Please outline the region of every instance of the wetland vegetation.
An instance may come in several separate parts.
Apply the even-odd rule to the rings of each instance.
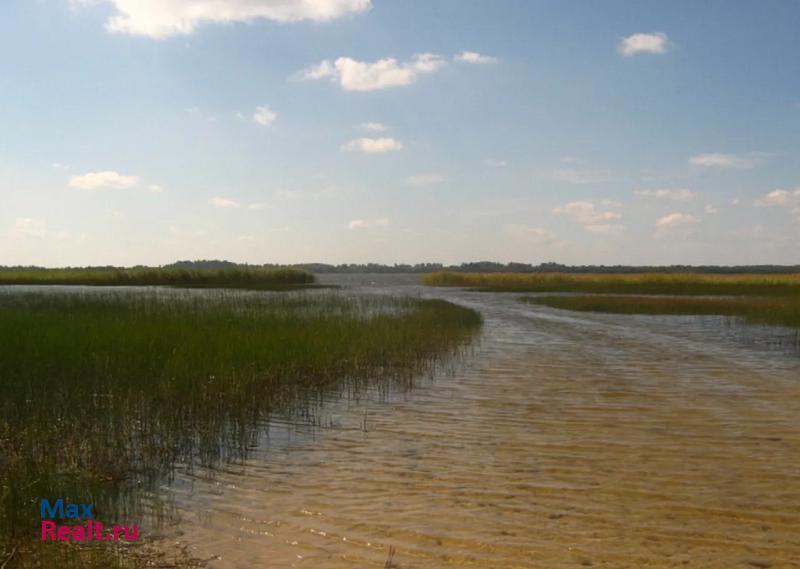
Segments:
[[[427,285],[465,287],[497,292],[552,292],[608,294],[667,295],[742,295],[800,297],[800,273],[786,274],[722,274],[676,273],[608,274],[525,273],[477,273],[439,272],[423,276],[422,282]]]
[[[65,268],[52,269],[19,267],[0,269],[0,285],[77,285],[100,286],[165,286],[263,289],[281,289],[312,285],[317,281],[313,275],[301,269],[289,268],[273,268],[238,266],[220,268],[150,267],[119,268],[115,267]]]
[[[332,389],[357,389],[377,382],[404,381],[461,351],[482,323],[477,312],[443,301],[312,292],[284,294],[237,291],[147,291],[91,290],[83,293],[0,292],[0,542],[0,563],[5,567],[121,567],[136,563],[135,556],[120,556],[109,547],[76,547],[38,541],[38,500],[42,497],[80,502],[90,500],[103,523],[130,523],[139,514],[137,496],[171,475],[177,465],[211,465],[246,457],[260,428],[271,415],[303,416]]]
[[[750,323],[800,327],[800,273],[743,274],[663,273],[610,274],[543,273],[533,274],[509,273],[474,273],[440,272],[424,276],[422,283],[433,286],[448,286],[469,287],[484,291],[504,292],[571,293],[555,296],[523,297],[524,302],[568,310],[625,314],[677,315],[713,315],[734,317]]]
[[[728,316],[742,319],[748,323],[800,327],[800,298],[772,297],[737,297],[711,298],[650,296],[630,295],[620,296],[598,295],[564,295],[562,296],[548,296],[522,297],[523,301],[533,304],[575,311],[626,314],[673,315],[705,315]]]

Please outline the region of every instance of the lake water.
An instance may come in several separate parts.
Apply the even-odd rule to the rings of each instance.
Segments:
[[[412,390],[331,399],[318,428],[275,421],[266,426],[259,449],[244,463],[221,468],[211,476],[181,474],[165,492],[175,503],[181,522],[164,529],[164,538],[217,568],[307,567],[316,569],[385,567],[392,547],[394,568],[708,568],[795,568],[800,566],[800,362],[795,331],[731,325],[721,318],[645,317],[562,312],[517,301],[518,295],[417,287],[417,276],[323,276],[322,281],[345,285],[343,293],[402,294],[444,298],[479,310],[486,321],[480,338],[461,362],[417,383]]]

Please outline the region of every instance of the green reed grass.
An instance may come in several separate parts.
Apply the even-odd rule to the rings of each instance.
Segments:
[[[507,292],[567,292],[611,294],[708,295],[800,296],[800,274],[750,275],[729,275],[682,273],[608,274],[524,273],[475,273],[439,272],[423,276],[422,283],[432,286],[444,286],[467,287],[488,291]]]
[[[276,289],[313,284],[317,281],[313,275],[303,270],[286,268],[282,269],[251,267],[213,269],[143,268],[79,268],[37,269],[17,268],[0,270],[0,285],[80,285],[103,286],[148,286],[152,285],[165,286],[270,289]]]
[[[71,549],[38,543],[38,500],[43,497],[95,502],[98,517],[105,523],[130,523],[141,506],[137,498],[181,464],[216,465],[220,460],[244,458],[257,430],[272,413],[302,413],[331,390],[391,379],[404,380],[460,350],[481,324],[478,313],[443,301],[378,297],[353,297],[308,292],[293,294],[168,290],[144,292],[92,291],[82,294],[4,292],[0,294],[0,564],[14,547],[20,547],[9,567],[47,567],[49,556],[67,556],[51,566],[77,563]],[[98,562],[86,567],[117,566]]]
[[[713,315],[737,317],[752,323],[800,327],[800,298],[768,297],[695,298],[679,297],[640,296],[606,296],[602,295],[574,296],[525,297],[521,299],[526,302],[566,310],[623,314],[673,315]]]

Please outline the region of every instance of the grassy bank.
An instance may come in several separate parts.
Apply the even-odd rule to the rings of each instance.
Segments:
[[[527,274],[513,273],[471,273],[439,272],[424,276],[421,282],[431,286],[449,286],[474,288],[487,291],[510,292],[568,292],[606,294],[704,295],[800,296],[800,274],[752,275],[714,275],[690,273],[666,274],[576,274],[552,273]]]
[[[642,296],[611,296],[594,295],[582,296],[524,297],[523,301],[534,304],[575,311],[626,314],[672,315],[711,315],[728,316],[741,318],[750,323],[800,327],[800,298],[735,297],[731,298],[701,298]]]
[[[101,286],[167,286],[265,289],[278,289],[312,284],[317,281],[312,274],[298,269],[273,269],[253,267],[247,268],[200,269],[164,268],[150,268],[146,268],[24,269],[5,269],[0,272],[0,285],[78,285]]]
[[[358,387],[375,381],[404,380],[458,351],[479,327],[481,319],[475,312],[441,301],[373,297],[351,298],[328,294],[269,295],[220,291],[106,292],[81,294],[0,293],[0,565],[10,558],[7,567],[93,566],[100,567],[124,566],[132,561],[116,560],[108,548],[95,552],[38,542],[38,500],[42,497],[94,502],[98,519],[107,524],[135,522],[141,506],[138,496],[173,471],[176,464],[212,464],[245,456],[261,424],[272,414],[304,414],[330,390]]]

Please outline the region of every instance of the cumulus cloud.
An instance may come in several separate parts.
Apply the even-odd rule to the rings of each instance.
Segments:
[[[757,207],[788,206],[796,203],[800,204],[800,187],[792,190],[778,189],[771,191],[762,198],[755,200],[754,205]]]
[[[604,211],[598,208],[594,203],[586,201],[577,201],[568,203],[563,206],[556,207],[553,212],[558,215],[563,215],[572,219],[576,223],[582,226],[585,231],[596,235],[612,235],[621,233],[625,230],[624,226],[616,222],[622,218],[621,213],[610,211]]]
[[[43,220],[25,217],[20,217],[15,219],[15,223],[11,231],[12,234],[16,236],[40,238],[46,236],[46,226]]]
[[[445,60],[437,55],[429,53],[415,55],[409,62],[401,62],[393,58],[386,58],[373,62],[363,62],[347,57],[341,57],[332,62],[325,60],[316,65],[295,73],[290,79],[295,80],[318,80],[327,79],[339,84],[342,89],[349,91],[370,91],[410,85],[416,81],[420,75],[435,73],[447,64]]]
[[[444,177],[440,175],[432,173],[422,173],[410,176],[406,180],[406,185],[414,188],[423,189],[436,185],[444,181]]]
[[[17,217],[9,232],[9,236],[13,239],[45,239],[58,242],[70,241],[78,243],[83,242],[86,238],[86,234],[82,233],[75,233],[68,231],[50,229],[45,220],[27,217]]]
[[[384,132],[388,130],[388,128],[385,124],[377,122],[365,122],[360,125],[362,129],[372,132]]]
[[[689,189],[679,188],[661,188],[659,189],[648,189],[635,191],[634,194],[641,197],[671,200],[684,202],[693,200],[697,195]]]
[[[360,152],[368,154],[383,153],[402,150],[403,146],[401,142],[393,138],[385,137],[380,138],[361,138],[355,139],[341,146],[341,150],[345,152]]]
[[[207,202],[214,207],[220,209],[236,209],[259,210],[263,209],[266,205],[259,203],[255,203],[245,204],[231,199],[220,197],[214,197]]]
[[[694,227],[701,220],[690,214],[676,212],[663,216],[656,221],[656,237],[677,236],[681,236],[686,237],[690,235]]]
[[[236,201],[224,198],[219,197],[215,197],[209,200],[209,204],[216,208],[222,208],[237,209],[243,207],[240,203]]]
[[[615,220],[621,219],[621,214],[615,212],[599,210],[594,203],[586,201],[577,201],[568,203],[563,206],[556,207],[553,212],[560,215],[565,215],[569,217],[574,221],[582,225],[590,225]]]
[[[639,54],[663,54],[667,52],[669,48],[669,40],[666,34],[662,32],[654,32],[652,33],[637,33],[626,37],[621,40],[618,45],[618,51],[620,55],[627,57]]]
[[[792,217],[793,221],[800,223],[800,187],[792,189],[777,189],[770,192],[763,197],[754,201],[755,207],[779,207],[789,209]]]
[[[147,190],[153,193],[162,193],[163,191],[163,187],[157,184],[152,184],[147,187]]]
[[[207,23],[224,23],[247,22],[262,19],[280,22],[313,21],[328,21],[353,13],[363,12],[371,7],[371,0],[162,0],[71,0],[73,5],[111,4],[115,12],[106,23],[108,31],[149,37],[159,39],[177,35],[187,35],[193,33],[199,25]]]
[[[373,220],[361,219],[354,219],[350,221],[347,226],[349,230],[353,230],[368,229],[376,227],[384,227],[389,225],[390,221],[388,218],[377,218]]]
[[[73,188],[87,190],[110,189],[126,189],[134,186],[138,183],[139,177],[123,175],[115,171],[100,171],[98,172],[91,172],[81,175],[72,176],[69,181],[69,186]]]
[[[258,124],[262,126],[269,126],[276,120],[278,115],[272,110],[267,106],[260,106],[256,108],[256,109],[252,117],[254,121]]]
[[[756,167],[760,162],[758,155],[752,153],[750,154],[742,155],[719,153],[708,153],[692,156],[689,160],[689,164],[696,167],[705,168],[730,169],[747,169]]]
[[[556,240],[556,236],[546,229],[539,227],[535,227],[519,224],[509,224],[504,227],[504,232],[513,237],[526,240],[536,244],[548,244],[553,242]]]
[[[663,216],[656,221],[656,227],[661,228],[671,228],[696,224],[699,220],[695,217],[689,214],[679,213],[676,212]]]
[[[468,51],[462,51],[453,58],[457,61],[472,64],[491,64],[496,63],[500,60],[495,57],[480,54],[480,53]]]

